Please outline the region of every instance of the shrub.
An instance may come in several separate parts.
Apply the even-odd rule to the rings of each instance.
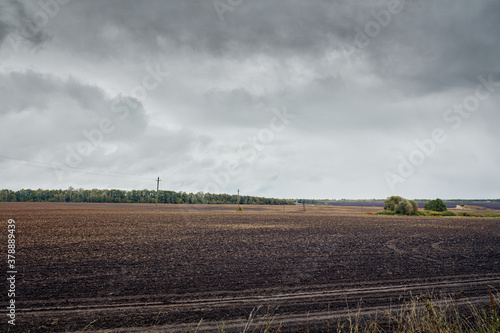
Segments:
[[[396,212],[395,211],[383,210],[385,211],[380,211],[375,214],[377,215],[396,215]]]
[[[413,206],[408,200],[404,199],[402,199],[399,203],[395,205],[395,212],[399,214],[406,215],[412,215],[414,210],[413,211]]]
[[[413,200],[408,200],[399,196],[392,196],[387,198],[384,205],[384,211],[390,212],[394,212],[398,214],[405,215],[414,215],[417,210],[418,212],[418,204]]]
[[[486,213],[482,215],[484,216],[482,217],[500,217],[500,213]]]
[[[483,217],[483,216],[482,214],[470,212],[471,213],[467,213],[468,215],[466,216],[475,217]]]
[[[443,213],[442,212],[432,211],[428,211],[427,216],[443,216]]]
[[[444,211],[446,212],[442,212],[442,216],[455,216],[457,215],[453,212],[449,211]]]
[[[476,217],[482,217],[483,215],[477,213],[469,212],[459,212],[455,215],[459,216]]]
[[[395,207],[403,198],[399,196],[391,196],[385,200],[384,206],[384,210],[391,211],[395,211]]]
[[[430,200],[429,202],[424,205],[424,209],[432,211],[442,212],[447,211],[447,209],[446,204],[440,199],[438,198],[434,200]]]

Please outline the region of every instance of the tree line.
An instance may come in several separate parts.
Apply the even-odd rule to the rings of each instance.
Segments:
[[[5,189],[1,190],[0,195],[0,202],[77,202],[100,203],[155,203],[157,191],[145,189],[141,190],[97,189],[75,189],[71,187],[67,189],[47,190],[39,189],[35,190],[29,189],[23,189],[16,191]],[[203,193],[204,192],[191,193],[160,190],[158,193],[158,203],[185,204],[238,204],[238,195]],[[272,205],[295,205],[295,200],[270,198],[241,195],[239,201],[240,204]]]

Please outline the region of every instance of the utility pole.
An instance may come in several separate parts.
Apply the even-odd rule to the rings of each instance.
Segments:
[[[240,191],[238,188],[238,195],[237,199],[238,209],[240,208]]]
[[[158,205],[159,189],[159,182],[161,181],[159,177],[158,177],[156,181],[157,181],[157,188],[156,203],[156,211],[158,211]]]

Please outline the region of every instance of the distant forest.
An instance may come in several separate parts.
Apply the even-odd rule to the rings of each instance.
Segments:
[[[1,190],[0,195],[0,202],[73,202],[106,203],[156,203],[156,190],[134,190],[128,191],[124,190],[112,189],[108,190],[104,189],[75,189],[71,187],[64,190],[22,189],[17,191],[5,189]],[[160,190],[158,197],[158,203],[187,204],[237,204],[238,199],[238,195],[204,193],[200,192],[195,194],[191,193]],[[295,205],[295,200],[269,198],[240,195],[240,204],[273,205]]]

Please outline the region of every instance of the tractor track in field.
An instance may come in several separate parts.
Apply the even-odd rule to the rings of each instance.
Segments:
[[[286,314],[273,315],[271,325],[283,328],[282,332],[286,332],[287,330],[302,331],[305,326],[316,327],[316,323],[326,323],[351,317],[374,316],[378,314],[398,311],[398,309],[385,306],[371,306],[362,308],[339,310],[332,310],[312,313]],[[150,327],[146,329],[137,327],[91,331],[85,331],[94,333],[103,332],[167,332],[171,333],[182,332],[220,332],[222,326],[221,322],[205,322],[201,320],[199,322],[165,325]],[[224,321],[224,328],[226,332],[253,332],[266,326],[268,318],[264,316],[240,319],[235,319]],[[475,297],[455,302],[455,306],[483,303],[488,301],[489,297]],[[447,301],[436,301],[432,303],[436,306],[444,305]]]
[[[300,324],[319,322],[356,315],[367,316],[399,309],[402,303],[413,297],[428,295],[438,296],[433,293],[438,291],[442,297],[452,297],[455,305],[487,303],[489,299],[487,293],[489,287],[496,291],[500,286],[500,274],[485,274],[480,275],[446,276],[432,278],[420,283],[415,279],[405,279],[392,281],[388,284],[379,282],[368,282],[363,287],[350,287],[346,284],[342,285],[310,286],[303,286],[303,290],[292,292],[281,292],[257,289],[249,291],[247,296],[232,296],[199,298],[200,294],[186,295],[181,299],[168,299],[170,295],[155,295],[150,301],[140,302],[123,299],[104,303],[96,299],[86,299],[87,305],[81,305],[82,299],[75,300],[74,305],[64,306],[62,304],[44,307],[19,308],[24,317],[34,316],[39,318],[57,316],[63,320],[74,321],[76,317],[94,318],[95,313],[109,317],[131,314],[153,317],[157,314],[171,315],[170,320],[159,325],[147,327],[134,327],[106,328],[104,332],[140,332],[145,330],[153,332],[184,332],[197,329],[203,332],[218,331],[222,322],[215,314],[230,314],[225,321],[226,329],[239,331],[249,324],[248,315],[255,314],[251,324],[255,327],[261,325],[266,321],[264,308],[279,309],[284,311],[275,311],[272,317],[275,323],[290,328]],[[192,321],[178,320],[190,317],[190,313],[201,313],[202,322],[198,318]],[[246,313],[243,317],[237,313],[242,310]],[[436,300],[436,305],[444,301]],[[259,314],[254,311],[261,308]]]

